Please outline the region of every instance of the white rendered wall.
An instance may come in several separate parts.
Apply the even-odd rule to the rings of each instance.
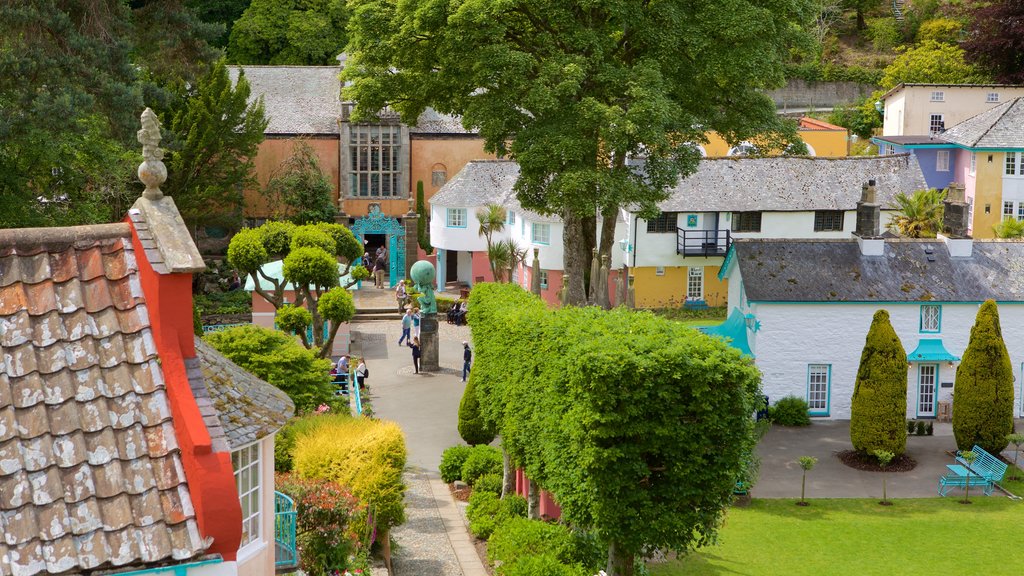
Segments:
[[[904,134],[902,120],[905,115],[906,99],[905,92],[901,92],[891,97],[885,102],[882,136],[899,136]]]
[[[994,107],[1020,96],[1024,96],[1024,88],[993,87],[911,86],[904,88],[898,96],[890,101],[903,100],[903,120],[897,131],[890,132],[889,118],[883,123],[883,135],[928,135],[930,114],[942,114],[946,129]],[[931,94],[934,90],[943,92],[943,102],[931,102]],[[998,102],[986,102],[988,92],[996,92],[999,96]],[[894,114],[898,122],[899,114]]]
[[[1002,179],[1002,201],[1024,202],[1024,175],[1007,175],[1004,173]]]
[[[809,364],[830,364],[831,368],[830,418],[848,420],[855,379],[864,342],[874,311],[886,309],[907,353],[912,352],[923,338],[939,338],[951,354],[962,358],[979,304],[942,304],[941,333],[919,333],[920,303],[858,304],[788,304],[754,303],[749,306],[761,325],[757,334],[747,333],[757,364],[762,373],[764,393],[770,396],[772,403],[789,394],[807,399],[807,373]],[[1015,374],[1015,415],[1021,415],[1021,366],[1024,361],[1024,304],[1006,304],[999,307],[1002,328]],[[911,363],[908,375],[908,419],[917,417],[917,387],[918,363]],[[954,382],[957,363],[952,367],[941,361],[937,382]],[[952,388],[938,388],[936,401],[950,400]]]
[[[467,251],[457,251],[457,281],[470,285],[476,280],[473,278],[472,263],[472,253]]]
[[[447,207],[435,207],[431,206],[430,241],[432,246],[446,250],[461,251],[481,251],[486,252],[486,241],[479,233],[479,222],[476,217],[477,207],[466,207],[466,226],[462,228],[447,227]],[[508,225],[505,230],[497,233],[492,236],[493,241],[503,240],[509,238]]]

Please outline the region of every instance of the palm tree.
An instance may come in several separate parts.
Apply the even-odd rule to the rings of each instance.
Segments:
[[[492,256],[494,246],[492,243],[492,237],[494,233],[501,232],[504,228],[507,216],[506,211],[502,206],[492,203],[478,209],[476,215],[479,225],[478,234],[485,238],[492,275],[496,282],[500,280],[497,272],[500,268],[496,266],[496,262]]]
[[[914,191],[910,196],[903,193],[897,193],[893,200],[899,212],[890,222],[889,228],[897,231],[900,235],[913,238],[932,238],[942,230],[943,204],[946,192],[935,189]]]
[[[488,245],[488,257],[495,283],[503,281],[504,272],[510,268],[511,256],[508,243],[500,241],[496,243]]]
[[[995,234],[997,238],[1019,238],[1024,237],[1024,220],[1018,220],[1012,217],[1007,217],[998,224],[993,227]]]

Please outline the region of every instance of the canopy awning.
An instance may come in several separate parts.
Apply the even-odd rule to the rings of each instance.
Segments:
[[[908,362],[921,362],[958,361],[961,359],[947,351],[940,339],[921,339],[916,349],[908,354]]]
[[[752,357],[754,356],[749,347],[747,336],[747,329],[745,315],[737,308],[734,309],[726,321],[716,326],[704,327],[700,328],[702,331],[711,336],[716,336],[722,338],[731,346],[737,349],[743,354]]]

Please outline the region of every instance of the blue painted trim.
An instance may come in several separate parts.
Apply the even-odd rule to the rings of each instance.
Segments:
[[[531,223],[531,243],[538,245],[546,246],[550,244],[550,237],[551,229],[550,224],[538,223]],[[537,240],[536,230],[537,226],[547,226],[548,235],[548,241],[545,242]]]
[[[940,379],[939,375],[941,369],[940,364],[936,363],[918,363],[917,378],[915,384],[915,419],[920,418],[934,418],[937,413],[937,402]],[[920,378],[922,366],[934,366],[935,370],[934,375],[933,390],[932,413],[923,415],[920,412],[920,406],[921,384]]]
[[[733,243],[729,248],[720,267],[720,270],[717,276],[720,281],[728,278],[728,267],[735,258],[735,244]]]
[[[966,150],[976,152],[1007,152],[1024,151],[1024,148],[1016,147],[988,148],[976,147],[972,147],[950,142],[946,142],[934,144],[899,144],[895,142],[884,140],[884,137],[872,137],[871,142],[877,145],[882,142],[888,145],[898,146],[904,149],[933,149],[952,148]]]
[[[810,397],[810,374],[811,366],[819,366],[823,365],[827,367],[826,401],[826,408],[824,412],[815,412],[808,409],[808,415],[814,417],[827,417],[830,415],[831,395],[831,374],[832,364],[808,364],[806,381],[807,385],[806,390],[806,397],[809,403]]]
[[[1024,414],[1024,361],[1021,364],[1021,376],[1020,380],[1021,384],[1021,395],[1019,396],[1021,399],[1020,414]]]
[[[933,303],[942,305],[961,304],[980,305],[985,301],[923,301],[919,300],[907,301],[891,301],[879,300],[857,301],[841,300],[831,301],[827,300],[809,301],[786,301],[764,300],[756,300],[750,299],[749,303],[766,304],[784,304],[788,305],[809,304],[813,305],[830,304],[868,304],[875,305],[879,304],[894,305],[912,305],[919,306],[925,303]],[[997,305],[1003,305],[1024,304],[1024,300],[1017,301],[996,301]]]
[[[446,208],[446,228],[455,228],[462,229],[467,228],[468,214],[468,209],[462,208]],[[451,215],[453,211],[461,211],[463,216],[463,225],[451,225]]]
[[[922,333],[936,334],[941,333],[942,315],[942,308],[941,304],[921,304],[919,316],[919,332]],[[935,330],[925,330],[923,325],[924,319],[924,311],[926,307],[938,307],[939,311],[938,318],[938,328]]]
[[[200,561],[154,568],[132,571],[116,573],[116,576],[132,576],[148,574],[157,574],[161,573],[172,572],[177,576],[184,576],[190,568],[196,568],[207,565],[218,564],[223,562],[223,558],[217,558],[213,559],[205,560]]]

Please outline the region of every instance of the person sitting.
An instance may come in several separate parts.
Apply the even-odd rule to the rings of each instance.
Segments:
[[[462,302],[457,300],[449,309],[447,313],[447,323],[454,324],[456,315],[458,314],[461,309]]]
[[[464,302],[459,311],[455,314],[454,319],[454,325],[466,325],[466,315],[468,311],[468,302]]]

